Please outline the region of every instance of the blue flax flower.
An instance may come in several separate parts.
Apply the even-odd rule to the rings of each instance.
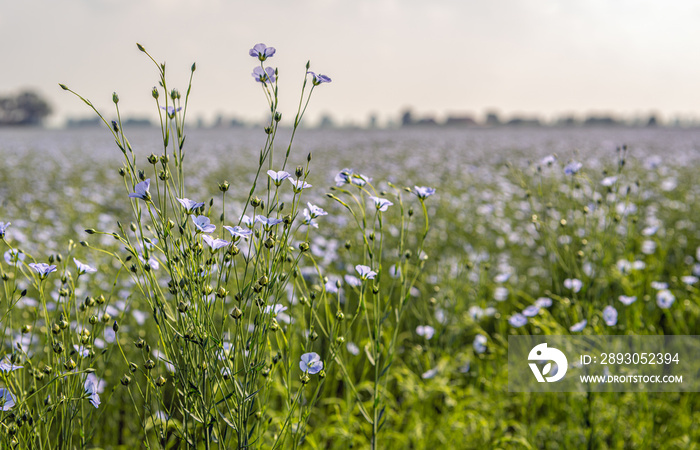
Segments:
[[[334,180],[336,184],[337,187],[340,187],[351,182],[351,178],[353,174],[353,170],[352,169],[344,168],[335,176]]]
[[[637,296],[632,296],[620,295],[618,298],[619,301],[625,305],[628,306],[633,303],[637,300]]]
[[[49,273],[53,272],[57,270],[55,265],[51,265],[44,263],[30,263],[29,266],[36,271],[39,275],[42,280],[47,277]]]
[[[11,359],[10,355],[6,355],[6,357],[1,361],[0,362],[0,372],[2,372],[6,374],[19,369],[23,368],[23,366],[19,366],[15,364],[11,361]]]
[[[258,216],[255,216],[255,222],[258,222],[263,224],[266,230],[267,229],[268,229],[283,222],[283,220],[281,219],[271,218],[264,216],[260,215],[256,215]]]
[[[99,397],[98,388],[96,380],[96,377],[90,377],[89,374],[84,383],[84,390],[86,395],[87,395],[90,402],[95,408],[98,408],[101,402]]]
[[[251,235],[252,231],[248,229],[238,226],[230,227],[232,226],[224,226],[223,228],[229,231],[234,238],[244,238]]]
[[[253,76],[256,82],[265,82],[269,81],[273,84],[276,80],[275,69],[268,67],[264,68],[258,66],[253,69],[252,77]]]
[[[564,171],[566,175],[573,175],[577,173],[583,166],[583,164],[577,161],[572,161],[564,167]]]
[[[571,332],[579,332],[583,330],[585,328],[587,324],[587,320],[585,319],[573,325],[569,328]]]
[[[5,222],[0,222],[0,239],[3,239],[5,236],[7,227],[10,225],[10,222],[4,223]]]
[[[416,328],[416,333],[421,336],[425,338],[426,340],[430,340],[434,335],[435,334],[435,330],[432,326],[426,325],[421,325]]]
[[[200,231],[204,233],[212,233],[216,229],[215,225],[210,223],[210,219],[206,216],[201,215],[196,217],[192,217],[192,220],[196,228]]]
[[[202,238],[210,247],[213,251],[215,251],[219,249],[227,246],[230,244],[228,241],[221,239],[215,239],[207,235],[203,235]]]
[[[314,217],[312,216],[307,208],[304,208],[303,213],[304,218],[303,223],[304,224],[311,227],[318,228],[318,224]]]
[[[314,218],[327,215],[328,213],[321,208],[308,202],[307,203],[309,213],[312,218]]]
[[[150,183],[150,179],[146,179],[146,180],[139,183],[135,186],[134,190],[135,192],[128,195],[131,198],[138,198],[147,201],[151,200],[151,196],[149,191]]]
[[[436,191],[435,188],[428,187],[422,186],[414,186],[414,194],[418,196],[420,199],[424,199],[435,194]]]
[[[608,326],[613,326],[617,324],[618,317],[618,313],[616,309],[612,306],[609,305],[604,308],[603,313],[603,318],[605,322]]]
[[[282,182],[283,181],[291,176],[292,175],[285,171],[278,171],[268,170],[267,173],[269,176],[273,181],[276,186],[280,186]]]
[[[382,212],[387,211],[388,207],[393,205],[394,204],[390,201],[386,199],[378,197],[372,196],[368,197],[373,201],[377,210]]]
[[[268,58],[273,56],[277,50],[273,47],[267,47],[264,43],[260,43],[255,45],[252,49],[249,50],[249,55],[253,57],[257,57],[260,61],[264,61]]]
[[[177,200],[183,207],[188,213],[192,213],[199,208],[204,206],[204,202],[198,202],[191,200],[187,198],[179,199],[181,198],[176,198]]]
[[[378,274],[376,273],[378,272],[372,271],[370,267],[365,265],[356,265],[355,268],[359,275],[362,280],[373,279]]]
[[[320,372],[323,368],[323,364],[318,353],[313,352],[309,353],[306,353],[301,356],[300,369],[304,372],[308,372],[308,374],[316,374]]]
[[[291,183],[292,183],[294,192],[298,193],[302,191],[304,189],[310,188],[313,186],[311,184],[307,183],[303,180],[301,179],[297,180],[290,178],[288,178]]]
[[[168,107],[161,106],[160,108],[165,111],[170,119],[174,118],[176,113],[183,109],[182,108],[182,107],[175,108],[174,106],[166,106]]]
[[[519,313],[515,313],[515,314],[511,316],[508,320],[508,321],[512,327],[518,328],[523,326],[527,324],[528,320],[523,314]]]
[[[4,388],[0,388],[0,411],[7,411],[14,407],[16,403],[16,400],[12,393],[8,389]]]
[[[93,273],[97,272],[97,269],[93,267],[83,263],[75,258],[74,257],[74,261],[78,269],[78,274]]]
[[[474,339],[473,343],[473,347],[475,352],[480,354],[485,352],[487,348],[487,340],[486,336],[479,334],[477,334]]]
[[[317,74],[311,71],[307,71],[307,74],[310,74],[312,77],[312,82],[314,86],[317,86],[323,83],[329,83],[332,81],[330,77],[321,74]]]
[[[665,309],[670,308],[675,301],[675,297],[668,289],[662,289],[657,292],[656,296],[657,304],[660,308]]]

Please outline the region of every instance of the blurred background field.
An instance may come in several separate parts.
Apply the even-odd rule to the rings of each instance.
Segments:
[[[346,167],[371,177],[375,186],[432,186],[438,191],[427,203],[432,225],[425,249],[428,259],[399,332],[398,356],[390,372],[383,448],[659,448],[695,448],[699,439],[700,402],[696,393],[516,394],[507,391],[507,339],[509,334],[700,334],[700,299],[696,285],[700,270],[700,186],[695,182],[700,163],[700,129],[615,127],[611,128],[520,128],[468,129],[431,128],[380,130],[303,130],[295,142],[290,166],[305,163],[307,153],[313,153],[307,200],[328,210],[311,242],[311,251],[336,277],[352,271],[343,245],[359,239],[338,207],[325,196],[336,174]],[[149,313],[126,276],[115,281],[117,269],[109,257],[77,245],[68,259],[68,243],[86,240],[95,246],[118,248],[109,236],[87,235],[83,230],[90,228],[112,232],[118,222],[129,223],[130,215],[121,177],[117,173],[122,157],[105,129],[46,129],[0,129],[0,220],[12,223],[5,239],[38,260],[60,253],[66,266],[75,257],[99,269],[75,297],[104,294],[112,317],[120,321],[123,339],[152,338]],[[239,216],[265,136],[261,129],[189,130],[187,139],[188,197],[205,201],[214,198],[214,210],[220,211],[218,182],[231,182],[226,215]],[[366,448],[368,438],[355,403],[337,373],[329,373],[320,402],[312,412],[304,448]],[[106,386],[91,445],[97,448],[125,448],[141,446],[141,430],[126,420],[132,409],[119,382],[126,366],[114,355],[101,366]],[[146,156],[162,149],[157,128],[125,129],[143,168]],[[370,369],[363,341],[348,345],[349,369],[359,375]],[[32,323],[36,311],[31,297],[18,303],[15,324]],[[512,319],[530,306],[536,310],[523,323]],[[5,346],[22,337],[18,329],[8,329]],[[618,312],[611,326],[602,311],[610,305]],[[673,296],[671,303],[658,300],[661,290]],[[572,174],[565,171],[573,160],[582,166]],[[417,333],[418,326],[431,326],[435,334]],[[571,289],[566,280],[581,280],[581,288]],[[103,337],[107,347],[114,336],[106,330]],[[620,301],[620,296],[637,298],[629,305]],[[542,298],[553,300],[548,308],[537,302]],[[296,305],[289,303],[289,314],[294,320]],[[274,408],[265,419],[276,420]],[[8,258],[0,263],[8,272]]]

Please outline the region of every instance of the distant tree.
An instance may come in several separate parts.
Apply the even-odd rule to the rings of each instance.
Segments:
[[[52,111],[50,105],[36,93],[32,91],[24,91],[14,96],[10,96],[0,97],[0,126],[5,125],[40,125],[43,121]]]
[[[321,128],[331,128],[335,127],[335,122],[332,117],[329,113],[324,113],[321,117],[319,121],[318,127]]]
[[[412,113],[410,109],[406,109],[401,115],[401,125],[404,126],[409,126],[413,124],[413,120]]]

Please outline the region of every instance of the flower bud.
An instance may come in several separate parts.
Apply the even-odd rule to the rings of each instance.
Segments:
[[[137,348],[141,349],[144,347],[145,343],[145,341],[141,338],[140,338],[134,343]]]
[[[338,321],[343,321],[344,319],[344,313],[340,310],[338,310],[335,316]]]
[[[295,174],[297,178],[301,178],[304,174],[304,170],[302,166],[297,166],[295,170]]]
[[[166,384],[166,380],[161,374],[156,380],[156,385],[160,387],[164,386]]]
[[[250,204],[255,208],[256,208],[261,205],[262,200],[258,197],[257,196],[252,199],[251,200]]]
[[[59,354],[60,354],[64,351],[64,347],[62,343],[60,342],[56,342],[55,344],[54,342],[53,349],[54,353]]]
[[[113,103],[118,104],[119,100],[119,98],[116,92],[114,92],[112,97]]]
[[[184,313],[188,311],[189,307],[189,305],[183,301],[180,301],[178,304],[178,310],[180,313]]]
[[[22,326],[21,330],[22,334],[26,334],[30,332],[32,329],[32,325],[26,324]]]
[[[303,253],[308,251],[310,247],[308,243],[307,242],[303,242],[299,244],[299,248],[302,253]]]
[[[221,192],[227,192],[229,189],[230,185],[228,181],[224,181],[220,183],[219,183],[218,187]]]
[[[151,370],[155,367],[155,363],[153,360],[149,359],[144,363],[144,367],[145,369],[150,371]]]
[[[309,338],[312,342],[313,342],[317,340],[319,336],[315,330],[314,330],[310,333]]]
[[[159,97],[159,92],[157,88],[158,87],[153,87],[152,91],[152,95],[154,99],[158,99]]]
[[[132,361],[129,365],[129,368],[130,372],[135,373],[137,369],[138,371],[138,366],[134,363]]]
[[[71,370],[75,369],[77,366],[76,362],[71,358],[66,362],[64,364],[65,369],[70,371]]]
[[[128,386],[131,380],[131,378],[127,375],[125,374],[121,379],[120,381],[123,386]]]
[[[153,165],[157,164],[158,160],[158,157],[154,154],[153,153],[149,155],[147,159],[149,163]]]
[[[95,325],[98,321],[98,319],[97,315],[91,315],[88,320],[91,325]]]
[[[113,324],[112,328],[115,333],[119,331],[119,325],[117,321],[115,320]]]

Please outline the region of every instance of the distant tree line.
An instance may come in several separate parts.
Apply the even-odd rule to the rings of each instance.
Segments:
[[[51,114],[52,110],[49,104],[35,92],[27,90],[14,95],[0,96],[0,126],[14,126],[41,125],[44,119]]]

